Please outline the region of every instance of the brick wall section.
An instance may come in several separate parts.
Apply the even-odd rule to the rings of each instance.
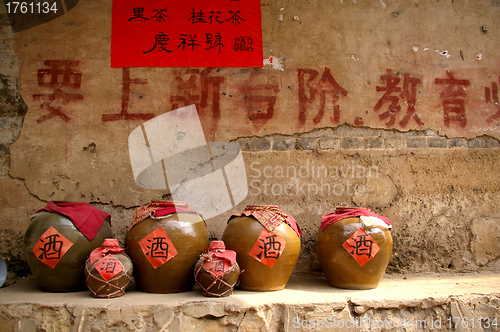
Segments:
[[[7,175],[10,161],[9,158],[9,147],[19,136],[27,109],[26,105],[19,94],[19,59],[13,49],[14,40],[14,36],[3,1],[0,5],[0,172],[0,176]]]
[[[431,130],[402,132],[390,130],[355,127],[345,125],[334,128],[328,128],[317,130],[307,133],[288,136],[274,135],[263,137],[240,138],[235,141],[243,151],[262,151],[273,150],[277,151],[302,150],[372,150],[417,149],[469,149],[500,148],[500,141],[490,136],[483,136],[472,139],[458,138],[449,138],[442,136]]]

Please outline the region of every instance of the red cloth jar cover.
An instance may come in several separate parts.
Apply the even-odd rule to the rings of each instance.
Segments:
[[[328,226],[338,221],[343,219],[361,216],[366,216],[375,217],[380,219],[385,222],[388,226],[388,228],[391,228],[391,224],[389,219],[385,217],[379,215],[366,208],[347,208],[337,207],[336,212],[324,215],[321,221],[321,231],[325,230]]]
[[[151,216],[151,217],[155,218],[162,217],[172,214],[177,213],[192,213],[196,214],[204,221],[202,215],[193,209],[189,208],[188,204],[183,202],[174,202],[152,201],[151,203],[145,206],[138,207],[134,216],[133,220],[131,224],[131,228],[137,224]]]
[[[104,222],[107,218],[111,226],[111,216],[105,212],[93,207],[89,203],[61,202],[49,202],[46,207],[37,211],[36,213],[44,211],[48,212],[57,213],[65,216],[70,219],[76,228],[90,241],[92,241]]]
[[[282,211],[276,206],[247,206],[244,211],[234,214],[230,217],[228,222],[232,219],[236,217],[247,216],[251,216],[255,218],[260,223],[270,232],[271,232],[282,223],[284,222],[290,226],[296,233],[299,237],[302,236],[302,233],[299,226],[294,218],[290,215]]]

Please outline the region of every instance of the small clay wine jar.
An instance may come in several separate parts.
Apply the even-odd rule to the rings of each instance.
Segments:
[[[126,287],[130,283],[133,271],[132,263],[129,257],[123,253],[125,249],[121,248],[117,239],[106,239],[103,243],[101,247],[94,249],[87,260],[85,266],[86,283],[88,288],[96,298],[112,298],[124,295]]]
[[[227,249],[234,250],[237,254],[237,261],[242,271],[238,288],[254,291],[275,291],[284,289],[295,267],[300,251],[300,238],[302,234],[299,227],[293,217],[281,211],[275,206],[248,206],[244,211],[231,216],[222,237]]]
[[[125,239],[126,252],[132,260],[134,267],[134,277],[140,290],[150,293],[173,293],[190,291],[194,284],[193,269],[200,255],[209,244],[207,229],[202,216],[194,210],[189,208],[186,203],[174,202],[163,202],[153,201],[149,205],[137,208],[131,228],[127,233]]]
[[[223,297],[231,295],[240,275],[240,269],[236,261],[236,252],[231,250],[227,250],[223,241],[212,241],[209,247],[207,254],[201,254],[199,259],[195,266],[194,272],[195,280],[202,290],[202,295],[209,297]]]
[[[87,203],[60,203],[49,202],[45,208],[36,212],[31,221],[25,233],[24,240],[24,250],[31,271],[41,290],[48,292],[72,292],[86,289],[84,269],[86,260],[91,252],[102,244],[105,239],[111,237],[110,215],[91,206]]]
[[[321,224],[317,237],[317,244],[316,248],[318,259],[329,284],[334,287],[349,289],[372,289],[377,287],[389,263],[392,253],[392,238],[390,232],[391,224],[389,220],[372,212],[368,209],[352,208],[337,208],[335,213],[324,215]]]

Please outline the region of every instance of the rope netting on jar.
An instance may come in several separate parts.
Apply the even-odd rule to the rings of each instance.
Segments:
[[[225,280],[225,277],[236,272],[238,276],[244,271],[239,271],[239,266],[235,264],[231,266],[223,273],[217,273],[205,268],[206,263],[207,263],[219,260],[214,258],[209,254],[201,254],[199,258],[203,260],[203,263],[195,271],[195,279],[202,290],[207,296],[218,297],[222,297],[232,295],[234,287],[238,284],[239,280],[238,277],[232,284]],[[214,279],[209,285],[205,287],[202,283],[199,282],[199,274],[203,271],[207,273]],[[226,287],[228,288],[221,293],[220,290]],[[220,292],[214,293],[215,289],[219,290]]]
[[[124,266],[117,259],[116,262],[122,265],[121,271],[113,275],[113,276],[106,280],[106,278],[102,276],[98,269],[99,263],[100,263],[110,256],[106,255],[106,256],[100,259],[92,264],[85,264],[86,274],[86,282],[89,289],[92,293],[94,297],[107,298],[117,297],[124,295],[126,288],[130,282],[132,278],[123,267]],[[96,290],[89,286],[90,284],[95,285],[100,285]],[[105,293],[101,293],[104,289],[108,289]]]

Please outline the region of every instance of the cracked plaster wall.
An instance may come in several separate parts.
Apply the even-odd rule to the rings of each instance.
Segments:
[[[135,185],[128,157],[127,136],[142,122],[135,120],[104,121],[104,115],[121,113],[125,73],[148,84],[131,84],[128,112],[161,114],[172,109],[171,96],[193,94],[214,91],[217,85],[203,86],[200,79],[210,77],[220,83],[219,94],[198,105],[207,140],[236,142],[243,150],[250,193],[239,206],[207,222],[211,237],[219,238],[230,214],[252,204],[276,204],[296,218],[304,231],[302,252],[296,271],[321,273],[314,253],[316,232],[322,215],[333,211],[337,205],[369,207],[393,221],[394,254],[388,271],[412,273],[447,270],[465,272],[481,269],[500,271],[498,240],[500,236],[498,207],[500,132],[496,117],[498,102],[494,94],[500,71],[497,57],[500,7],[496,1],[374,1],[362,2],[308,1],[262,2],[265,68],[259,69],[201,69],[133,68],[127,70],[109,68],[111,5],[109,1],[83,1],[65,15],[42,25],[13,34],[6,15],[2,13],[1,47],[0,190],[0,253],[8,262],[11,275],[28,274],[22,251],[22,237],[31,214],[51,200],[87,201],[112,215],[115,236],[122,241],[136,207],[155,199],[169,198],[165,192],[141,189]],[[38,85],[37,74],[48,68],[46,60],[73,61],[73,75],[82,74],[82,85],[66,92],[82,96],[81,100],[57,104],[69,120],[52,114],[35,95],[54,93],[51,89]],[[389,69],[400,79],[398,87],[409,94],[404,85],[405,77],[421,80],[415,92],[415,116],[403,121],[410,112],[408,95],[397,94],[400,110],[390,112],[388,100],[377,110],[375,106],[384,94],[384,77]],[[470,83],[465,89],[465,119],[452,112],[448,124],[444,115],[441,80],[449,78],[448,72]],[[252,96],[276,98],[274,104],[252,102]],[[177,82],[194,82],[190,91],[183,90]],[[332,79],[346,91],[345,95],[332,84]],[[221,119],[214,117],[217,102]],[[321,94],[327,97],[324,109],[321,103]]]

